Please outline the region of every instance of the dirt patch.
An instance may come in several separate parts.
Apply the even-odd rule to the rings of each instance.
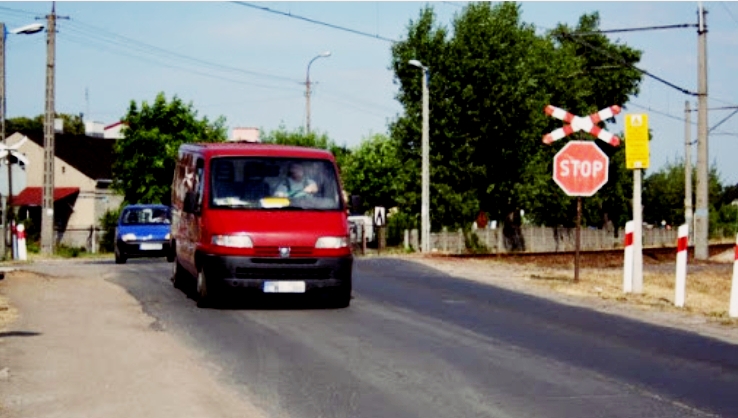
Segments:
[[[588,254],[582,256],[579,283],[574,283],[574,264],[572,255],[545,256],[535,257],[474,259],[446,257],[405,257],[457,277],[507,288],[573,305],[582,306],[645,321],[679,328],[718,338],[738,344],[738,319],[728,317],[728,313],[733,264],[710,261],[697,262],[691,259],[688,269],[685,308],[674,307],[675,268],[674,257],[644,257],[643,294],[623,293],[622,256],[612,254],[602,255]]]

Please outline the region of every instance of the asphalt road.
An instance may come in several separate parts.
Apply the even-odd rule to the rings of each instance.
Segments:
[[[169,280],[170,263],[133,260],[122,266],[110,264],[113,281],[128,290],[157,321],[156,328],[173,334],[198,352],[222,382],[233,386],[273,417],[312,418],[376,417],[380,418],[549,417],[660,417],[669,418],[707,416],[738,417],[738,346],[686,333],[648,325],[453,278],[404,260],[375,258],[356,260],[352,307],[342,310],[320,309],[293,299],[253,300],[219,309],[198,309],[183,291],[173,288]]]

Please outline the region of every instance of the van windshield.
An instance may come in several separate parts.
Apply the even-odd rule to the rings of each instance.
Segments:
[[[342,204],[339,183],[332,163],[324,160],[266,157],[222,157],[211,160],[210,175],[210,208],[240,208],[282,210],[308,209],[313,210],[341,210]]]

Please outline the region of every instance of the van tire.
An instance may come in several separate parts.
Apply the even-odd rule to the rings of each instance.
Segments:
[[[196,278],[196,285],[197,307],[202,308],[210,308],[215,306],[215,296],[212,281],[208,279],[204,268],[200,268]]]
[[[186,274],[184,270],[178,261],[175,256],[173,263],[172,274],[171,279],[173,286],[178,289],[183,289],[185,285]]]
[[[344,285],[331,290],[330,295],[329,303],[331,308],[341,309],[349,307],[351,299],[352,289],[350,285]]]

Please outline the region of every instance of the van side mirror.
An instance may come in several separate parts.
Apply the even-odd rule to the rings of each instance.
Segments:
[[[186,192],[183,204],[183,211],[186,213],[196,213],[196,196],[194,192],[190,191],[189,191],[187,192]]]

